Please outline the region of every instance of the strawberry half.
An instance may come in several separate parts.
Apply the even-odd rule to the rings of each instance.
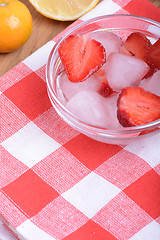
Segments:
[[[102,82],[99,90],[98,93],[104,97],[108,97],[114,92],[112,88],[109,86],[108,82]]]
[[[150,64],[154,64],[152,65],[154,66],[158,69],[160,69],[160,38],[150,47],[149,51],[149,55],[148,56]]]
[[[108,97],[114,92],[113,90],[109,85],[105,75],[105,70],[102,68],[100,69],[96,72],[96,74],[100,80],[101,82],[100,89],[99,87],[98,93],[104,97]]]
[[[124,54],[132,56],[136,56],[135,57],[144,61],[147,63],[148,63],[148,55],[149,49],[151,45],[151,44],[148,38],[143,34],[139,32],[135,32],[130,34],[124,43],[121,49],[121,53]]]
[[[145,91],[143,88],[137,87],[129,87],[127,88],[122,90],[122,91],[118,99],[117,106],[118,107],[117,114],[118,119],[121,125],[125,127],[129,127],[139,125],[146,124],[150,122],[154,121],[160,118],[160,97],[150,92]]]
[[[106,53],[104,48],[101,43],[100,43],[93,39],[89,38],[85,35],[81,36],[82,35],[71,35],[67,38],[60,44],[59,49],[59,54],[69,80],[72,82],[79,82],[83,81],[93,74],[96,71],[106,62]]]

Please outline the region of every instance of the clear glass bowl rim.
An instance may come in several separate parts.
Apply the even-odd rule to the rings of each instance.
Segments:
[[[58,48],[61,42],[76,30],[81,27],[85,26],[90,23],[104,19],[109,18],[117,18],[122,17],[127,19],[128,18],[133,18],[138,20],[142,20],[155,25],[160,28],[160,23],[154,20],[144,17],[136,15],[128,14],[108,14],[110,15],[105,15],[97,17],[91,18],[93,19],[86,20],[79,24],[73,27],[66,33],[56,42],[49,55],[48,60],[46,66],[46,75],[47,89],[49,93],[50,93],[54,100],[60,108],[75,120],[82,128],[90,130],[94,132],[101,133],[104,135],[109,135],[116,134],[121,135],[129,134],[127,133],[132,134],[155,128],[160,126],[160,119],[157,120],[143,125],[133,126],[134,127],[114,128],[103,128],[99,126],[92,125],[78,118],[67,109],[59,100],[55,95],[52,89],[51,83],[52,79],[52,62],[55,54],[58,50]]]

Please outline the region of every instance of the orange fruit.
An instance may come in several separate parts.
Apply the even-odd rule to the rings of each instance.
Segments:
[[[74,20],[80,17],[95,7],[99,0],[29,0],[31,4],[35,7],[35,9],[43,15],[52,19],[63,21],[67,21]]]
[[[31,16],[30,12],[26,6],[21,2],[17,0],[0,0],[0,53],[4,53],[13,51],[21,46],[27,41],[31,34],[33,26],[32,16]]]

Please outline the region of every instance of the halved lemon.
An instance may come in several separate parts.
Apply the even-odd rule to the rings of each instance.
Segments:
[[[99,0],[29,0],[32,5],[33,5],[35,9],[43,15],[52,19],[63,21],[69,21],[77,19],[95,7]]]

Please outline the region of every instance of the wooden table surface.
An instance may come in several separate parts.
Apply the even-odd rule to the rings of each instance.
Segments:
[[[33,19],[33,30],[31,35],[28,41],[21,47],[15,51],[10,53],[4,54],[0,54],[0,76],[1,76],[27,57],[28,56],[34,52],[39,48],[46,43],[72,23],[71,21],[67,22],[56,21],[45,17],[36,11],[29,2],[28,0],[21,0],[29,9],[32,15]],[[155,5],[159,7],[160,7],[160,0],[148,0],[151,2]]]

